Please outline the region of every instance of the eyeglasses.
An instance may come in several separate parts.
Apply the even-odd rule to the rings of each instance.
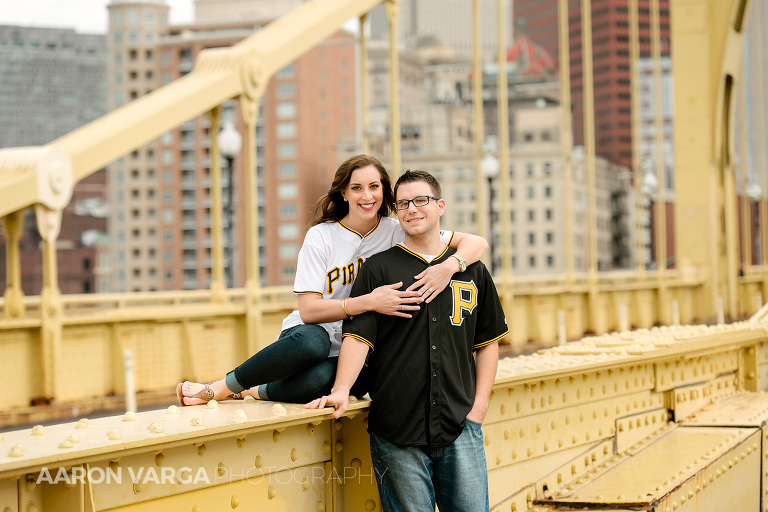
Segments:
[[[406,200],[404,199],[395,201],[394,206],[396,210],[405,210],[409,208],[410,203],[412,203],[417,207],[422,207],[428,205],[430,198],[438,202],[439,198],[434,196],[417,196],[410,200]]]

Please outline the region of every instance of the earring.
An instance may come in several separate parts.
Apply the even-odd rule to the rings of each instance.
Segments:
[[[343,198],[344,202],[347,202],[347,198],[345,197]]]

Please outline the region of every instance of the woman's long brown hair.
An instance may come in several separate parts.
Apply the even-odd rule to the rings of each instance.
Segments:
[[[311,226],[326,222],[338,222],[349,213],[349,204],[343,200],[342,192],[349,184],[353,171],[369,166],[373,166],[379,171],[383,194],[383,202],[377,213],[384,218],[394,211],[394,196],[389,176],[386,170],[379,160],[369,155],[360,154],[349,158],[338,167],[328,192],[317,201],[314,208],[314,216]]]

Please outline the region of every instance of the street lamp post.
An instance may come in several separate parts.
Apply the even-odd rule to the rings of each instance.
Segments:
[[[755,210],[755,215],[752,214],[753,209],[751,205],[747,217],[747,222],[750,226],[750,231],[753,235],[753,249],[756,263],[758,260],[757,255],[761,254],[761,249],[763,242],[760,238],[760,232],[759,225],[757,221],[757,212],[759,209],[759,203],[762,197],[762,191],[760,185],[752,180],[751,182],[747,187],[747,195],[750,200],[750,204],[755,203],[754,212]],[[751,253],[748,259],[745,263],[745,266],[751,266],[753,256]]]
[[[242,146],[242,138],[239,132],[235,129],[234,124],[230,121],[226,121],[219,135],[218,142],[220,151],[226,160],[227,164],[227,174],[228,180],[227,193],[227,199],[225,210],[229,232],[228,242],[229,250],[227,261],[227,266],[229,270],[227,281],[228,287],[233,288],[235,283],[234,268],[234,241],[233,210],[233,172],[234,158],[239,152]]]
[[[641,165],[644,169],[641,187],[641,193],[646,198],[648,207],[649,230],[650,248],[650,257],[648,258],[646,268],[656,260],[655,255],[654,233],[653,224],[653,199],[654,195],[657,191],[658,185],[658,180],[654,172],[652,163],[646,160]],[[657,266],[661,263],[656,261]]]
[[[488,212],[489,216],[488,227],[488,235],[490,262],[490,270],[492,276],[495,272],[494,243],[493,220],[493,179],[499,175],[500,169],[500,164],[498,159],[491,153],[487,151],[481,162],[481,169],[488,182]]]

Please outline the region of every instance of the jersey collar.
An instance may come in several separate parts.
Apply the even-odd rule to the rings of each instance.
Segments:
[[[338,224],[345,229],[361,238],[362,239],[368,236],[372,233],[377,229],[381,222],[381,216],[378,216],[378,219],[376,224],[369,232],[364,235],[361,234],[355,230],[345,225],[340,221],[338,221]]]
[[[417,258],[426,263],[429,264],[437,262],[443,258],[450,249],[450,245],[445,245],[442,251],[431,260],[433,261],[427,261],[419,254],[413,251],[406,246],[402,243],[399,243],[395,246],[412,255]]]

